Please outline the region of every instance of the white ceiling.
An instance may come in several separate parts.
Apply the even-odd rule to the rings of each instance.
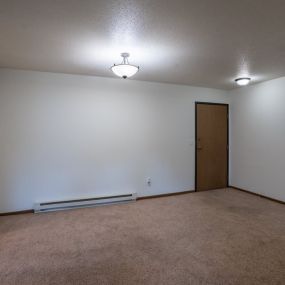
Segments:
[[[139,65],[142,69],[133,79],[192,85],[226,89],[235,88],[234,79],[240,76],[251,76],[254,83],[285,75],[285,0],[269,0],[184,0],[169,1],[165,0],[55,0],[0,0],[0,66],[5,67],[90,75],[114,77],[109,68],[112,64],[121,62],[120,52],[131,52],[130,63]]]

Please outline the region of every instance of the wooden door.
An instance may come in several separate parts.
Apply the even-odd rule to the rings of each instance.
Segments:
[[[200,191],[213,189],[224,188],[228,186],[228,104],[204,103],[196,103],[196,173],[195,177],[196,191]]]

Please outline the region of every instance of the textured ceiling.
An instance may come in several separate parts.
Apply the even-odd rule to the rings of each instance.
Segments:
[[[251,76],[254,83],[285,75],[285,0],[245,0],[178,0],[174,1],[156,0],[71,0],[0,0],[0,67],[5,67],[90,75],[114,77],[109,68],[113,63],[121,63],[120,52],[131,52],[130,63],[139,65],[142,69],[133,79],[229,89],[236,87],[233,81],[238,76]]]

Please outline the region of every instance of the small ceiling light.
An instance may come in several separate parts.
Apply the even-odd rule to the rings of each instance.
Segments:
[[[139,68],[138,66],[133,65],[129,64],[128,59],[128,57],[131,55],[128,53],[123,53],[120,55],[124,58],[123,59],[122,63],[117,65],[115,64],[111,67],[111,71],[112,70],[114,74],[125,79],[130,77],[134,75],[138,72]]]
[[[245,77],[243,78],[237,78],[235,81],[238,85],[243,86],[248,85],[251,79],[252,78]]]

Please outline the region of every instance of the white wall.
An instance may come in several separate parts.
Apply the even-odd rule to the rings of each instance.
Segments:
[[[105,78],[1,69],[0,74],[0,213],[33,208],[33,202],[88,197],[137,191],[140,196],[190,190],[194,188],[194,101],[228,102],[227,92],[213,89]],[[146,177],[152,177],[152,186],[147,188]]]
[[[237,89],[230,92],[231,102],[231,159],[230,184],[237,187],[241,188],[273,198],[285,201],[285,77],[250,86]]]

